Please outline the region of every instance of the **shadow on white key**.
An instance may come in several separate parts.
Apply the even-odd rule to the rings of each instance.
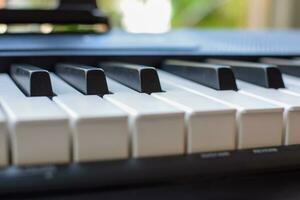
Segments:
[[[123,159],[128,157],[129,143],[129,134],[127,117],[126,113],[110,103],[97,96],[88,96],[73,94],[68,94],[66,95],[60,95],[52,99],[60,106],[60,107],[66,111],[71,119],[70,124],[72,129],[73,139],[73,156],[75,161],[80,162],[87,161],[104,160]]]
[[[300,144],[300,132],[299,134],[300,126],[299,122],[300,120],[300,98],[293,95],[282,92],[282,90],[268,89],[260,87],[241,81],[237,81],[238,85],[240,89],[239,92],[246,94],[253,97],[267,101],[274,104],[284,107],[284,121],[285,125],[284,136],[284,144],[289,145]],[[282,89],[285,90],[287,89]]]
[[[122,92],[130,93],[134,93],[139,94],[139,93],[132,89],[127,87],[127,86],[120,84],[122,83],[116,82],[116,81],[109,78],[105,78],[107,79],[107,83],[109,87],[109,90],[114,93],[124,93]]]
[[[104,98],[130,114],[130,128],[132,136],[132,154],[134,158],[143,157],[177,155],[184,154],[185,143],[184,124],[184,113],[181,111],[151,96],[142,93],[128,92],[122,92],[104,96]],[[108,81],[109,89],[111,84]]]
[[[6,119],[2,110],[0,110],[0,167],[5,166],[8,164],[9,157],[8,144],[8,132],[7,128]]]
[[[19,89],[13,81],[9,76],[8,74],[0,74],[0,86],[1,84],[0,91],[0,96],[3,95],[8,95],[12,96],[25,97],[24,93],[20,90]]]
[[[185,111],[185,115],[187,138],[187,153],[194,153],[214,151],[233,150],[236,148],[236,125],[235,120],[236,110],[230,107],[207,98],[184,91],[178,90],[168,91],[160,93],[153,93],[152,95],[176,107]],[[162,84],[164,90],[166,85]]]
[[[236,121],[238,130],[238,149],[243,149],[263,147],[278,146],[282,145],[283,129],[283,107],[276,105],[251,97],[232,91],[217,91],[188,80],[173,75],[169,73],[158,70],[158,72],[161,82],[169,84],[177,88],[202,96],[209,98],[237,109]]]
[[[281,92],[282,90],[282,92],[294,95],[299,96],[300,92],[300,78],[293,76],[283,74],[282,76],[285,83],[286,88],[280,89]]]
[[[54,93],[59,96],[60,95],[72,94],[73,95],[83,95],[83,94],[71,86],[66,83],[65,81],[60,78],[55,74],[50,72],[50,76],[52,87]]]

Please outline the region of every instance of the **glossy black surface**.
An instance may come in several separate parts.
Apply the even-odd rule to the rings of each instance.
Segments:
[[[97,8],[96,0],[60,0],[57,8],[49,9],[0,9],[0,23],[7,24],[42,24],[46,23],[57,24],[101,24],[106,27],[105,31],[111,28],[110,27],[109,18],[103,14],[100,9]]]
[[[10,74],[13,79],[22,91],[28,96],[43,96],[52,97],[53,93],[49,74],[47,71],[41,68],[35,66],[23,64],[18,64],[20,65],[12,65],[10,69]]]
[[[276,89],[285,87],[282,78],[281,73],[277,66],[273,65],[257,63],[248,62],[240,61],[227,60],[209,59],[208,61],[212,63],[226,65],[231,67],[234,73],[236,78],[241,80],[255,84],[266,88],[274,88]]]
[[[168,60],[162,64],[161,68],[166,71],[177,75],[192,81],[199,83],[217,90],[237,90],[237,86],[236,84],[234,75],[230,67],[222,65],[209,64],[205,63],[174,60]]]
[[[144,93],[150,94],[154,92],[160,92],[162,91],[159,79],[155,68],[139,65],[123,63],[115,62],[103,62],[105,63],[100,63],[99,66],[100,67],[104,70],[106,75],[111,78],[135,90],[139,92]]]
[[[0,170],[0,194],[33,193],[42,192],[79,190],[96,188],[100,189],[141,185],[168,183],[175,183],[179,180],[191,180],[198,181],[204,179],[211,179],[214,177],[240,177],[246,175],[255,175],[267,172],[275,172],[293,170],[298,169],[300,164],[300,149],[299,145],[289,146],[275,147],[224,152],[216,152],[188,155],[138,159],[133,159],[114,161],[108,161],[85,163],[74,163],[63,165],[52,165],[21,167],[12,166]]]
[[[271,64],[274,65],[278,66],[282,73],[283,73],[294,76],[300,77],[300,60],[292,59],[273,58],[272,58],[262,58],[259,60],[263,63]]]
[[[103,70],[98,68],[93,67],[84,65],[68,64],[57,64],[55,68],[55,73],[68,83],[84,94],[87,95],[98,95],[102,96],[109,93],[105,75]]]
[[[139,199],[151,200],[155,199],[160,200],[170,199],[175,200],[197,200],[201,199],[218,200],[222,199],[223,200],[264,200],[268,199],[277,200],[293,200],[300,199],[300,171],[293,171],[291,172],[267,173],[254,176],[224,177],[205,179],[199,179],[194,181],[182,180],[178,180],[177,184],[171,183],[144,185],[137,185],[130,187],[122,187],[88,190],[76,190],[68,192],[50,192],[46,194],[39,194],[39,193],[28,195],[21,194],[23,195],[5,196],[9,199],[24,199],[31,200],[35,199],[48,200],[74,200],[89,199],[96,200],[100,199],[111,200],[121,199],[128,200],[141,200]]]

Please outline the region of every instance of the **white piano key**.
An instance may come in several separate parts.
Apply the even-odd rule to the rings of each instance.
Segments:
[[[284,93],[279,90],[262,88],[242,81],[237,81],[237,83],[241,93],[246,94],[259,99],[267,101],[271,103],[276,104],[285,108],[284,115],[285,130],[284,131],[284,144],[289,145],[300,144],[300,133],[299,135],[300,125],[299,123],[300,119],[300,97]]]
[[[282,89],[279,90],[282,91],[282,92],[294,95],[296,95],[300,94],[300,79],[297,77],[283,74],[282,76],[285,83],[286,88]]]
[[[283,130],[283,107],[276,105],[232,91],[217,91],[193,82],[165,72],[158,70],[159,77],[162,83],[170,84],[179,89],[182,89],[198,95],[204,96],[233,107],[237,109],[237,116],[236,116],[238,131],[238,149],[242,149],[273,146],[278,146],[282,144]]]
[[[6,74],[2,73],[1,75],[0,73],[0,83],[2,87],[0,87],[0,95],[7,95],[14,96],[25,97],[25,96],[22,91],[18,88],[14,82],[10,77],[8,74]]]
[[[128,93],[139,93],[134,90],[125,86],[118,82],[109,78],[106,78],[109,89],[110,92],[115,93],[125,92]]]
[[[132,148],[132,153],[133,157],[148,157],[155,156],[178,155],[185,153],[184,113],[183,112],[153,97],[149,95],[132,92],[120,92],[109,95],[105,95],[104,99],[108,100],[125,111],[130,115],[130,121]],[[108,82],[109,87],[110,89],[110,84]]]
[[[129,132],[127,114],[119,108],[98,96],[92,95],[84,95],[73,88],[64,81],[54,74],[51,74],[51,78],[54,92],[58,95],[52,99],[59,105],[59,106],[67,112],[70,118],[70,125],[72,129],[73,145],[73,154],[74,160],[79,162],[97,160],[102,160],[127,158],[129,153]]]
[[[62,95],[71,94],[76,95],[74,94],[81,95],[83,94],[81,93],[77,90],[68,84],[60,78],[55,74],[54,73],[50,73],[50,77],[53,91],[56,95]]]
[[[285,89],[280,89],[280,91],[286,93],[294,95],[299,95],[300,93],[300,86],[291,84],[286,84],[285,83],[286,87]]]
[[[0,167],[2,167],[8,165],[9,158],[9,154],[8,147],[9,147],[8,142],[8,133],[6,121],[6,118],[2,110],[0,110]],[[0,83],[1,85],[1,80]]]
[[[122,159],[128,157],[129,143],[129,131],[127,117],[126,113],[110,103],[94,95],[90,96],[68,94],[55,97],[52,99],[67,112],[71,120],[70,123],[72,129],[73,141],[73,154],[74,160],[79,162],[86,161],[105,160]]]
[[[300,78],[294,76],[283,74],[282,75],[283,79],[285,83],[295,85],[299,85],[300,87]]]
[[[187,137],[187,152],[190,153],[225,150],[231,150],[236,148],[236,134],[235,113],[235,109],[229,107],[207,98],[192,94],[181,90],[169,84],[161,83],[164,91],[167,92],[157,93],[152,93],[153,96],[181,110],[185,111],[185,118]],[[121,93],[125,92],[138,93],[108,78],[108,83],[110,90],[114,93]],[[219,121],[219,126],[215,126],[215,121]],[[187,95],[190,98],[182,98],[181,96]]]
[[[45,97],[33,97],[29,98],[6,95],[0,95],[0,101],[4,111],[6,113],[8,120],[11,144],[12,158],[13,164],[20,165],[46,164],[59,163],[65,163],[70,161],[70,153],[68,119],[65,113],[60,109],[49,99]]]
[[[185,117],[187,132],[187,153],[194,153],[214,151],[230,150],[234,150],[236,147],[236,125],[235,120],[236,110],[223,104],[217,102],[207,98],[184,91],[176,90],[172,91],[168,91],[160,93],[153,93],[152,95],[176,107],[185,111]],[[165,85],[166,84],[162,84],[163,89]]]
[[[5,115],[2,109],[0,111],[0,166],[4,166],[8,165],[9,157],[9,142],[7,120]],[[8,74],[0,74],[0,85],[4,87],[0,87],[0,95],[9,95],[14,96],[25,97],[25,96],[18,88],[9,76]]]
[[[45,97],[26,97],[7,74],[0,74],[0,84],[7,87],[1,87],[0,92],[0,102],[7,119],[9,136],[11,148],[12,160],[13,164],[20,165],[55,163],[64,163],[69,161],[69,132],[67,115],[60,109],[49,99]]]

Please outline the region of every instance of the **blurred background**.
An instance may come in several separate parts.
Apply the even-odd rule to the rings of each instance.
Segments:
[[[272,28],[293,28],[300,27],[300,2],[299,0],[98,0],[98,3],[102,10],[106,12],[112,19],[113,25],[117,27],[121,27],[130,32],[141,33],[158,33],[165,32],[173,28],[185,27],[214,28],[247,28],[251,29]],[[56,7],[59,0],[0,0],[0,6],[3,8],[36,8],[51,9]]]

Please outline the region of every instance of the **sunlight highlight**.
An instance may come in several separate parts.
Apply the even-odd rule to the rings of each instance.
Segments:
[[[122,25],[128,32],[139,33],[161,33],[169,31],[171,27],[171,19],[172,11],[171,0],[121,0],[120,3],[120,11],[123,16],[122,21]]]

